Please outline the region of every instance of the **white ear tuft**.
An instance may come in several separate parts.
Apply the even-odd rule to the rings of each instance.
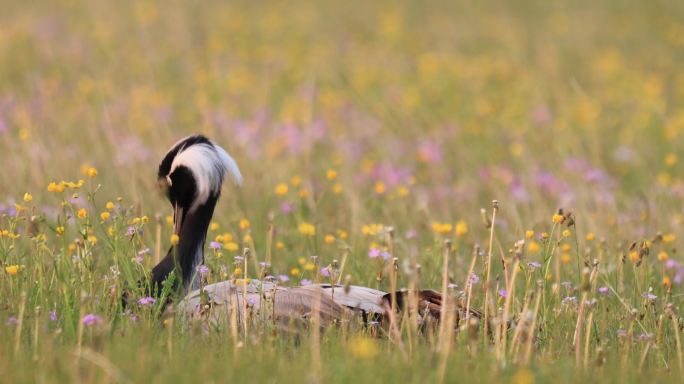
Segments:
[[[233,158],[221,147],[212,142],[212,143],[223,166],[223,172],[229,174],[236,185],[241,185],[243,181],[242,176],[237,164]]]

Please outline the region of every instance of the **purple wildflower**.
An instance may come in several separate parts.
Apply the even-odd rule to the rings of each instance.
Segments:
[[[450,283],[446,286],[450,289],[454,289],[458,288],[458,284],[452,283]]]
[[[321,268],[320,269],[320,274],[324,277],[329,277],[331,276],[331,272],[329,268],[327,267],[323,267]]]
[[[565,297],[562,301],[562,304],[574,304],[578,301],[577,300],[575,296],[567,296],[569,297]]]
[[[96,314],[86,314],[82,319],[82,323],[87,326],[92,326],[98,324],[102,322],[102,317]]]
[[[650,301],[653,301],[657,299],[657,296],[649,292],[643,294],[641,296]]]
[[[380,256],[385,260],[389,260],[391,258],[391,254],[389,252],[383,251],[380,254]]]
[[[260,267],[262,268],[266,268],[270,267],[270,263],[263,261],[261,262],[259,262]]]
[[[201,265],[197,267],[197,271],[198,271],[201,277],[205,277],[209,272],[209,268],[205,265]]]
[[[644,332],[643,332],[636,338],[640,341],[649,341],[652,337],[654,335]]]
[[[19,322],[16,316],[11,316],[7,318],[6,325],[13,326],[13,325],[17,325]]]
[[[254,305],[258,304],[258,299],[256,297],[250,296],[247,300],[247,304],[250,306],[256,306]]]
[[[210,242],[209,247],[215,250],[218,250],[222,248],[222,247],[221,243],[215,241],[211,241],[213,242]]]
[[[303,286],[310,285],[312,283],[311,280],[307,279],[302,279],[300,282],[301,285]]]
[[[288,202],[282,202],[280,206],[280,212],[283,214],[287,214],[291,213],[294,209],[292,204]]]
[[[149,306],[154,305],[156,301],[155,298],[147,296],[147,297],[140,298],[137,303],[142,306]]]
[[[53,322],[58,320],[57,313],[56,309],[54,309],[49,312],[49,317],[52,322],[53,320]]]
[[[503,298],[507,298],[508,296],[508,292],[507,290],[502,288],[498,292],[499,296],[501,296]]]
[[[542,264],[536,261],[533,261],[528,263],[528,267],[532,270],[539,268],[543,265]]]
[[[474,273],[471,273],[470,281],[471,285],[478,284],[480,281],[480,277]]]
[[[286,274],[282,274],[278,276],[278,279],[282,282],[288,282],[290,280],[289,276],[285,275]]]
[[[607,296],[610,292],[609,288],[607,286],[603,286],[598,288],[598,293],[603,296]]]
[[[371,248],[368,253],[368,257],[372,259],[375,259],[379,257],[381,253],[381,251],[377,248]]]
[[[621,338],[626,336],[627,335],[627,331],[623,329],[618,329],[617,332],[617,336]]]
[[[417,235],[417,233],[415,229],[410,229],[405,232],[404,237],[407,239],[412,239],[416,237]]]

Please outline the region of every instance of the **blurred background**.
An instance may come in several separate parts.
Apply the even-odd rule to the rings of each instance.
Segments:
[[[236,226],[240,218],[251,218],[256,233],[264,233],[269,212],[315,223],[324,234],[342,228],[353,233],[372,221],[390,224],[411,235],[436,221],[478,223],[480,210],[496,198],[502,205],[501,223],[513,239],[539,223],[546,223],[558,207],[575,212],[582,229],[604,236],[643,236],[677,229],[682,223],[682,134],[684,130],[684,3],[676,1],[577,1],[573,2],[523,1],[434,1],[345,2],[325,1],[260,2],[244,1],[59,1],[0,2],[0,204],[9,211],[26,191],[40,196],[35,203],[48,211],[60,198],[46,193],[48,182],[84,178],[80,170],[91,165],[99,170],[100,200],[121,198],[141,213],[167,215],[169,208],[156,189],[156,166],[171,144],[190,133],[205,133],[234,156],[246,177],[243,188],[228,187],[216,213],[219,221]]]

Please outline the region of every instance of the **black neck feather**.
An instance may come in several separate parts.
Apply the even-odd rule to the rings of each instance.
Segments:
[[[189,212],[176,220],[182,220],[180,225],[179,242],[176,246],[172,246],[166,256],[151,272],[152,292],[161,292],[162,284],[171,272],[175,271],[176,277],[182,281],[183,290],[187,291],[191,288],[198,288],[198,282],[196,268],[203,263],[205,243],[209,224],[212,218],[218,196],[210,196],[207,202],[197,207],[193,212]]]

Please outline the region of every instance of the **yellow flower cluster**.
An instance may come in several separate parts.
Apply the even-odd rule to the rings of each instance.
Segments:
[[[451,232],[453,228],[452,224],[449,223],[433,222],[431,226],[433,232],[437,233],[438,234],[447,234]]]
[[[383,231],[384,227],[382,224],[379,224],[375,223],[373,224],[363,225],[361,229],[363,234],[373,236],[377,235]]]
[[[300,234],[307,236],[314,236],[316,233],[316,227],[312,224],[307,222],[303,222],[298,225],[298,230]]]

